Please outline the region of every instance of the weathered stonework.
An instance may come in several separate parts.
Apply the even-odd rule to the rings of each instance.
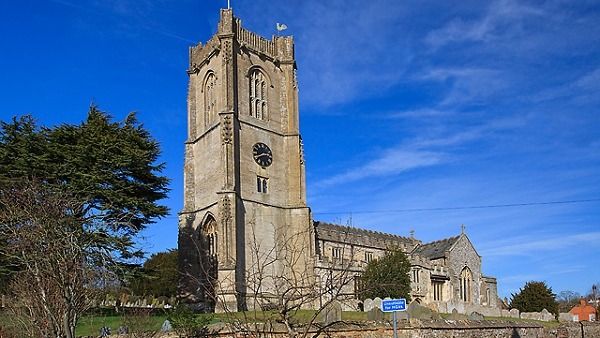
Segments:
[[[296,233],[306,237],[301,243],[309,243],[312,231],[309,211],[305,202],[304,169],[301,153],[297,97],[294,74],[295,66],[292,37],[280,37],[268,40],[244,29],[229,9],[222,11],[217,33],[204,45],[200,44],[190,49],[188,105],[188,140],[186,144],[185,173],[185,204],[181,214],[179,247],[185,273],[182,278],[180,293],[193,301],[204,302],[197,307],[217,311],[227,307],[231,310],[251,308],[245,296],[253,286],[248,284],[247,275],[253,268],[251,259],[254,247],[277,248],[280,238]],[[257,164],[253,155],[253,144],[264,143],[272,150],[272,164],[264,167]],[[305,257],[297,261],[298,268],[313,274],[312,259],[314,253],[301,247]],[[250,91],[250,73],[259,71],[266,83]],[[254,98],[259,90],[264,106],[259,107],[265,114],[255,115]],[[264,187],[257,191],[258,179],[264,180]],[[273,265],[273,271],[284,268]],[[217,270],[213,277],[209,276],[213,269]],[[210,253],[197,252],[199,248]],[[200,282],[189,282],[191,278]]]
[[[317,274],[325,279],[330,269],[335,268],[334,262],[341,259],[354,262],[349,266],[344,264],[343,269],[349,268],[356,276],[360,276],[368,261],[383,256],[389,248],[400,248],[408,255],[412,266],[411,275],[411,293],[412,298],[438,312],[451,313],[455,310],[459,313],[468,315],[475,312],[488,316],[500,317],[501,313],[498,305],[496,279],[481,275],[481,258],[465,233],[446,239],[425,244],[413,237],[407,237],[320,222],[315,222],[316,244]],[[460,294],[461,273],[467,269],[471,272],[464,298]],[[361,308],[361,300],[355,299],[344,303],[346,310]],[[346,285],[347,293],[354,293],[356,285]],[[436,293],[434,282],[439,285]],[[341,252],[341,257],[333,257]]]
[[[180,216],[179,257],[183,273],[180,287],[183,298],[204,310],[245,309],[254,308],[247,296],[253,293],[272,294],[273,286],[263,280],[256,291],[250,277],[257,268],[259,256],[276,262],[260,272],[269,275],[295,274],[322,286],[345,266],[356,283],[342,283],[343,294],[347,299],[345,307],[358,308],[356,281],[369,261],[381,257],[389,247],[397,247],[409,254],[412,266],[412,297],[438,311],[496,315],[496,280],[481,274],[481,260],[466,234],[426,244],[412,237],[405,237],[312,221],[306,202],[305,162],[299,124],[298,88],[293,37],[277,37],[268,40],[245,29],[230,9],[223,9],[217,32],[208,42],[189,48],[188,135],[185,147],[184,182],[184,206]],[[254,147],[261,144],[269,148],[271,162],[262,165],[257,159]],[[290,252],[301,253],[290,267],[277,257],[289,257]]]

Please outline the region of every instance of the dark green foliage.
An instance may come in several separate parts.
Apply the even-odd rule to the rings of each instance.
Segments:
[[[380,297],[403,298],[410,302],[410,270],[411,266],[407,256],[402,250],[396,248],[388,251],[382,258],[371,261],[367,266],[362,276],[360,293],[361,299]]]
[[[185,305],[180,304],[169,314],[168,319],[172,326],[178,337],[185,338],[193,338],[206,337],[210,334],[208,327],[212,320],[212,316],[205,314],[197,314],[191,309]]]
[[[177,250],[168,250],[170,251],[153,254],[144,264],[140,275],[132,279],[130,283],[130,288],[133,294],[143,296],[148,295],[152,295],[156,297],[171,297],[176,296],[177,292],[178,274],[178,254]]]
[[[84,215],[102,215],[103,225],[97,236],[97,241],[112,241],[118,253],[127,258],[140,253],[131,250],[133,246],[132,237],[158,217],[166,216],[168,209],[156,202],[166,197],[168,178],[159,174],[165,165],[156,163],[160,153],[158,144],[136,119],[132,112],[123,122],[112,122],[110,116],[92,106],[85,121],[78,125],[63,124],[52,128],[38,128],[31,116],[24,116],[0,124],[0,184],[22,180],[35,180],[65,191],[80,201],[84,207],[78,212]]]
[[[556,296],[545,282],[531,281],[526,283],[524,287],[516,294],[512,294],[512,298],[510,304],[510,308],[515,308],[522,312],[539,312],[545,309],[554,314],[558,315],[558,304],[556,300]]]

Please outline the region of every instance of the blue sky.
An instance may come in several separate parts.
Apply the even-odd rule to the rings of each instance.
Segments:
[[[600,4],[596,1],[418,1],[292,0],[288,1],[232,0],[235,13],[249,29],[268,37],[275,33],[275,22],[284,22],[295,37],[300,86],[301,124],[307,163],[308,197],[315,218],[408,236],[410,229],[424,242],[458,234],[462,223],[483,258],[484,273],[498,277],[500,295],[508,296],[529,280],[545,280],[557,292],[570,289],[584,294],[600,277],[600,27]],[[161,144],[167,175],[172,178],[172,191],[167,202],[173,214],[147,230],[141,243],[150,252],[176,247],[176,214],[182,207],[183,142],[185,138],[188,45],[209,39],[216,29],[219,8],[227,5],[225,0],[22,0],[0,4],[0,119],[5,120],[16,114],[32,113],[41,124],[76,123],[84,118],[91,101],[120,119],[133,110]],[[596,199],[588,202],[489,208],[449,209],[445,208]],[[410,211],[435,208],[444,210]]]

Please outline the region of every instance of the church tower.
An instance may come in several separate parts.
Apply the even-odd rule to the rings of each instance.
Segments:
[[[249,295],[272,294],[269,281],[257,283],[256,271],[266,274],[284,274],[293,270],[311,275],[313,270],[314,242],[310,213],[306,205],[305,172],[299,128],[298,96],[293,37],[277,37],[267,40],[243,28],[240,20],[234,17],[231,9],[221,9],[217,32],[208,42],[189,48],[188,137],[185,143],[185,160],[184,169],[185,201],[179,219],[180,294],[184,302],[195,304],[206,311],[241,310],[257,307]],[[291,264],[282,260],[289,257],[292,250],[296,256]]]

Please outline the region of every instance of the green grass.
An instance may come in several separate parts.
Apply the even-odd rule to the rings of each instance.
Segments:
[[[114,334],[118,328],[123,325],[123,317],[117,316],[101,316],[95,315],[93,316],[85,316],[79,322],[76,332],[78,336],[88,336],[93,335],[97,336],[101,327],[108,326]],[[276,313],[273,312],[251,311],[246,312],[226,313],[219,313],[212,315],[213,318],[212,323],[225,322],[233,320],[244,320],[262,322],[276,317]],[[350,321],[363,321],[367,319],[367,314],[363,312],[342,312],[342,319]],[[315,312],[310,310],[299,310],[294,317],[300,322],[307,322],[311,319]],[[151,317],[151,329],[157,330],[161,328],[163,322],[167,319],[167,315],[157,315]]]
[[[110,328],[112,333],[116,333],[118,328],[123,325],[124,317],[120,316],[84,316],[79,322],[76,329],[77,336],[98,336],[101,327],[105,326]],[[166,315],[158,315],[150,317],[149,321],[151,324],[150,330],[159,330],[167,317]]]
[[[97,336],[101,327],[106,326],[110,328],[113,333],[116,333],[117,329],[124,324],[124,317],[111,315],[90,315],[82,317],[78,324],[76,332],[78,336]],[[212,323],[225,322],[233,320],[243,320],[263,322],[269,319],[273,319],[278,315],[275,312],[249,311],[246,312],[212,314]],[[548,328],[555,328],[559,326],[557,321],[546,322],[515,318],[493,317],[485,317],[486,320],[507,321],[538,324]],[[342,313],[342,319],[349,321],[367,321],[367,313],[363,312],[356,312],[346,311]],[[149,329],[158,330],[161,328],[162,324],[167,318],[167,314],[162,314],[149,317],[148,320],[150,324]],[[307,322],[311,319],[315,312],[310,310],[300,310],[295,315],[295,319],[299,322]],[[5,324],[8,322],[6,316],[0,313],[0,324]]]
[[[120,326],[124,326],[124,317],[120,316],[99,316],[85,316],[79,320],[79,322],[75,331],[78,337],[85,336],[98,336],[101,327],[105,326],[110,328],[112,333],[116,333]],[[168,317],[165,315],[157,315],[155,316],[148,317],[148,321],[150,324],[149,330],[160,330],[163,323]]]

